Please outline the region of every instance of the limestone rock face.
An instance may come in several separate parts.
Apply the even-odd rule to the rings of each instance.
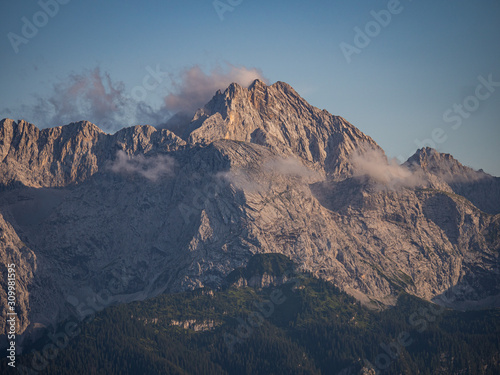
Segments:
[[[218,91],[211,101],[202,109],[198,110],[190,124],[181,135],[191,144],[208,144],[219,139],[228,139],[259,144],[281,152],[287,152],[298,156],[305,160],[319,165],[329,174],[337,177],[348,174],[351,170],[348,158],[349,154],[356,150],[360,151],[379,147],[375,142],[341,117],[336,116],[312,106],[299,96],[293,88],[284,82],[279,82],[267,87],[262,81],[256,80],[248,89],[235,84],[230,85],[224,92]]]
[[[379,145],[346,121],[309,105],[289,85],[279,82],[268,87],[258,80],[247,89],[235,84],[220,92],[184,126],[173,132],[140,125],[109,135],[87,121],[43,130],[23,121],[3,120],[0,124],[0,252],[2,275],[0,295],[2,314],[6,316],[6,264],[16,263],[19,320],[18,333],[32,338],[40,327],[47,327],[71,316],[83,317],[109,305],[143,299],[163,293],[220,285],[228,274],[247,263],[254,253],[279,253],[287,256],[301,268],[328,280],[365,303],[391,304],[401,291],[458,308],[499,307],[499,267],[500,227],[498,178],[467,168],[451,157],[429,149],[419,150],[404,166],[389,166]],[[382,154],[380,165],[385,176],[404,176],[403,183],[388,185],[387,181],[357,170],[356,155],[372,151]],[[262,287],[278,282],[264,275],[257,280],[245,281]],[[0,320],[0,329],[5,332],[5,319]]]
[[[3,186],[13,185],[18,186],[22,185],[32,187],[60,187],[82,182],[86,180],[104,166],[107,161],[114,158],[117,150],[123,150],[128,154],[134,155],[139,153],[144,154],[159,152],[166,152],[183,146],[185,142],[168,130],[157,131],[153,126],[139,126],[123,129],[113,135],[105,134],[94,124],[84,121],[63,126],[40,130],[33,125],[22,120],[18,122],[9,119],[5,119],[0,122],[0,160],[1,164],[0,175]]]

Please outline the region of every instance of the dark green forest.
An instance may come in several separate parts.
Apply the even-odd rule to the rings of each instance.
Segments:
[[[460,312],[442,308],[401,292],[396,306],[377,311],[361,306],[358,302],[329,283],[307,274],[294,272],[294,266],[286,257],[276,254],[266,254],[253,257],[246,268],[237,269],[227,277],[227,285],[215,291],[207,288],[176,294],[165,294],[149,300],[110,307],[77,323],[65,322],[54,332],[46,334],[30,348],[28,353],[17,358],[17,368],[14,372],[2,360],[0,373],[57,374],[329,374],[500,374],[500,312],[496,310]],[[235,283],[264,273],[275,276],[282,284],[262,288],[236,287]],[[70,335],[66,335],[68,324],[73,324]]]

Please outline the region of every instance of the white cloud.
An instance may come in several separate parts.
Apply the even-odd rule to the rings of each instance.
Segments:
[[[217,90],[227,88],[231,83],[235,82],[247,88],[256,78],[266,81],[259,69],[253,68],[247,68],[243,66],[236,66],[226,63],[226,66],[218,66],[212,70],[207,74],[197,65],[184,70],[176,77],[171,77],[173,90],[169,95],[165,97],[165,107],[172,112],[186,111],[184,112],[193,112],[202,107],[213,97]]]
[[[422,186],[427,183],[424,173],[420,170],[412,171],[406,167],[398,164],[396,159],[387,160],[386,155],[380,150],[372,149],[363,153],[359,152],[354,153],[351,157],[351,161],[353,166],[353,177],[368,177],[378,183],[378,185],[391,190],[396,190],[400,188]]]
[[[48,97],[38,97],[36,106],[30,108],[25,106],[22,108],[23,114],[40,127],[50,127],[64,125],[75,121],[86,120],[95,123],[106,131],[114,131],[124,126],[128,125],[127,118],[130,114],[131,102],[126,98],[124,84],[120,82],[113,82],[108,73],[102,74],[99,68],[79,74],[71,74],[66,80],[54,84]]]
[[[262,193],[269,190],[273,184],[279,183],[285,180],[296,179],[303,183],[313,183],[323,180],[324,176],[320,173],[308,168],[296,157],[290,156],[285,158],[281,157],[275,157],[266,161],[257,167],[236,168],[226,172],[220,172],[217,177],[222,178],[232,184],[238,189],[253,193],[256,192]]]
[[[116,158],[109,167],[110,170],[116,173],[127,174],[138,174],[153,182],[157,181],[160,177],[173,174],[175,160],[171,157],[167,155],[158,155],[146,158],[142,155],[132,156],[128,156],[124,151],[120,150],[117,153]]]
[[[213,69],[207,74],[197,65],[183,70],[177,74],[170,74],[170,92],[163,100],[164,104],[159,108],[155,108],[146,102],[137,102],[126,88],[124,83],[120,81],[113,81],[109,73],[102,73],[99,67],[79,73],[70,74],[66,79],[53,84],[48,95],[43,97],[37,96],[35,105],[31,106],[23,105],[18,110],[5,108],[4,113],[20,113],[21,117],[42,128],[58,126],[82,120],[93,122],[103,130],[109,132],[114,132],[124,127],[132,126],[140,124],[163,125],[177,111],[192,112],[206,104],[219,89],[225,89],[230,83],[235,82],[247,87],[255,78],[264,80],[261,71],[255,68],[238,67],[228,63],[223,66],[219,66]]]

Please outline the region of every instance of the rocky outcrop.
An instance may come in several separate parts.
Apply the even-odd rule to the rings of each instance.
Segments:
[[[192,330],[196,332],[200,332],[209,331],[214,329],[223,323],[212,320],[200,321],[194,319],[190,319],[188,320],[171,320],[170,324],[174,326],[178,326],[184,329],[188,329]]]
[[[211,319],[203,320],[192,319],[178,320],[173,319],[168,322],[165,322],[164,319],[156,317],[157,318],[151,318],[135,317],[132,315],[131,317],[143,322],[145,325],[150,324],[154,325],[161,324],[166,324],[166,325],[179,327],[186,330],[192,330],[196,332],[203,332],[212,330],[221,325],[222,325],[222,322]]]

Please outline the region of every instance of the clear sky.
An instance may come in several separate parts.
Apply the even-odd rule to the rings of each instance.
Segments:
[[[165,97],[186,99],[197,95],[186,86],[210,92],[230,78],[260,75],[270,83],[284,81],[290,84],[312,105],[344,117],[379,143],[390,157],[408,158],[420,145],[430,145],[442,152],[450,153],[464,164],[500,177],[500,0],[467,0],[315,1],[223,0],[216,2],[218,13],[212,0],[156,0],[152,1],[112,0],[59,0],[57,8],[52,0],[3,0],[0,4],[0,81],[3,88],[0,92],[0,118],[25,119],[40,127],[61,125],[65,122],[87,119],[110,131],[119,127],[163,120],[173,108],[165,108]],[[150,71],[162,72],[155,81]]]

